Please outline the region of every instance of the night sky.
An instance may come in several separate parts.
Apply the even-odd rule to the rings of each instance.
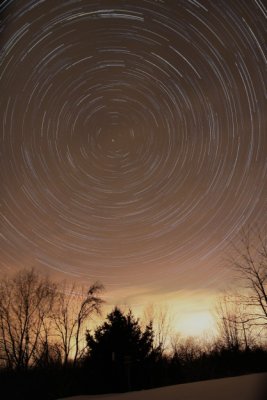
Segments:
[[[266,223],[267,207],[267,153],[266,50],[265,45],[267,12],[262,0],[146,0],[80,1],[18,0],[1,2],[0,64],[1,208],[2,213],[0,270],[2,275],[24,267],[34,266],[53,276],[78,280],[83,283],[99,280],[104,284],[111,303],[139,304],[190,297],[192,309],[200,311],[208,307],[205,302],[227,282],[228,274],[222,261],[230,242],[234,241],[242,227]]]

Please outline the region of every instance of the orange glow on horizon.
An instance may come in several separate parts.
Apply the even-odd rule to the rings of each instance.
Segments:
[[[175,327],[178,332],[185,336],[200,336],[204,334],[211,334],[215,333],[215,321],[210,311],[200,311],[198,312],[193,312],[183,316],[176,321]]]

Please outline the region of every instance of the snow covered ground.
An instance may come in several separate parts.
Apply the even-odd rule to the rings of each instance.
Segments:
[[[183,384],[159,388],[150,390],[146,390],[133,392],[116,394],[94,395],[69,397],[68,400],[267,400],[267,373],[261,373],[228,378]]]

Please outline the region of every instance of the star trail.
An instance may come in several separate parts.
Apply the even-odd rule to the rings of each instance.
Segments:
[[[267,166],[266,91],[266,10],[263,1],[159,0],[23,1],[1,1],[0,131],[1,141],[1,273],[5,274],[22,267],[35,266],[47,272],[90,281],[98,279],[109,289],[127,290],[127,296],[143,287],[144,291],[168,293],[183,289],[216,288],[221,284],[225,273],[220,267],[221,257],[244,225],[266,223]]]

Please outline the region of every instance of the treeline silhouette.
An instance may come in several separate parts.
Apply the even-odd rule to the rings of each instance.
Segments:
[[[105,320],[93,332],[91,328],[91,319],[94,315],[99,314],[104,303],[102,296],[103,285],[95,283],[86,291],[74,284],[70,286],[65,283],[56,283],[33,270],[23,270],[13,276],[2,279],[0,283],[0,396],[4,399],[55,399],[78,394],[94,394],[146,389],[167,385],[267,371],[266,323],[267,319],[266,270],[267,249],[266,240],[262,240],[258,249],[247,240],[243,258],[239,257],[244,262],[233,265],[241,273],[248,292],[231,294],[227,293],[219,298],[216,308],[218,336],[211,340],[197,340],[192,337],[184,338],[177,334],[170,338],[168,352],[166,346],[168,332],[166,315],[161,315],[160,332],[153,318],[148,319],[146,325],[137,319],[131,310],[125,312],[116,306],[107,316]]]

